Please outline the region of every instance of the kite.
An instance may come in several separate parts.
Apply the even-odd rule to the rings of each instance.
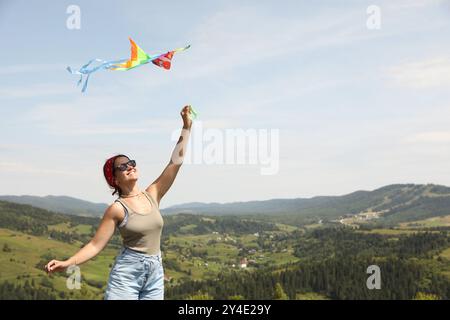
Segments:
[[[171,67],[171,61],[175,53],[184,51],[191,47],[189,45],[183,48],[176,49],[163,54],[153,55],[149,55],[144,51],[130,38],[129,38],[131,45],[131,57],[128,59],[124,59],[109,61],[98,59],[93,59],[79,69],[74,71],[71,67],[67,67],[67,69],[71,74],[80,75],[80,79],[76,85],[80,85],[83,81],[83,76],[85,76],[82,92],[86,91],[89,79],[92,73],[102,70],[125,71],[144,65],[151,62],[157,66],[169,70]],[[101,63],[94,66],[91,66],[94,62]]]

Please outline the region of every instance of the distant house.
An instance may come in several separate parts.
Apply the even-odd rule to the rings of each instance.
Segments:
[[[164,281],[170,282],[171,280],[173,278],[165,274],[164,277]]]
[[[248,264],[247,258],[242,258],[244,259],[241,259],[240,263],[240,267],[243,268],[247,268],[247,264]]]

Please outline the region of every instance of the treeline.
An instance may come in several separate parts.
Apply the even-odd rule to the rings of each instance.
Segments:
[[[331,228],[317,229],[308,233],[299,241],[294,245],[294,255],[300,258],[310,258],[321,259],[337,255],[351,256],[356,255],[361,255],[374,257],[393,256],[405,258],[411,257],[420,258],[429,258],[436,254],[450,245],[449,233],[447,231],[435,232],[420,232],[409,235],[391,235],[369,234],[354,231],[349,228],[341,227],[336,228]]]
[[[214,232],[218,232],[222,234],[226,233],[229,234],[241,235],[255,233],[259,233],[265,231],[278,231],[279,229],[274,223],[262,222],[260,221],[244,219],[236,217],[225,217],[217,219],[215,222],[207,221],[203,221],[203,223],[198,225],[191,231],[195,234],[202,234]]]
[[[239,235],[267,231],[275,231],[279,230],[275,223],[268,222],[239,217],[216,217],[218,216],[210,217],[201,216],[190,214],[179,214],[177,215],[164,217],[165,221],[165,225],[163,231],[163,237],[166,237],[171,234],[187,234],[200,235],[215,232]],[[183,226],[194,225],[194,227],[186,231],[182,230]]]
[[[450,196],[434,197],[430,197],[422,195],[416,200],[411,203],[400,206],[389,210],[383,217],[387,222],[395,223],[419,220],[431,217],[448,215],[448,209],[450,205]]]
[[[48,226],[63,223],[69,223],[71,227],[79,224],[98,225],[100,220],[96,218],[83,217],[77,216],[70,216],[59,213],[57,213],[27,205],[13,203],[4,201],[0,201],[0,228],[5,228],[22,232],[33,235],[40,236],[48,233]]]
[[[56,300],[56,296],[53,290],[40,287],[32,286],[27,279],[24,284],[14,284],[7,281],[0,283],[0,300]]]
[[[56,240],[68,243],[72,243],[75,241],[79,241],[86,244],[94,234],[100,222],[99,218],[69,215],[53,212],[44,209],[38,208],[28,205],[18,204],[5,201],[0,201],[0,228],[4,228],[17,231],[36,236],[46,236]],[[91,230],[90,234],[82,234],[75,232],[69,232],[54,230],[50,230],[49,226],[67,222],[69,229],[81,224],[91,226]],[[121,241],[117,230],[110,242],[111,245],[119,246]]]
[[[241,296],[245,299],[276,299],[276,284],[280,284],[289,299],[295,299],[297,294],[313,292],[318,293],[332,299],[397,299],[412,299],[420,292],[430,293],[442,299],[450,299],[450,280],[442,275],[430,273],[420,262],[394,257],[376,260],[363,257],[348,257],[340,256],[322,261],[314,261],[308,260],[295,265],[289,265],[281,271],[267,269],[262,271],[246,272],[232,272],[228,274],[220,274],[217,280],[195,281],[187,281],[179,285],[166,288],[166,295],[168,299],[184,299],[190,296],[206,294],[216,299],[228,299],[233,296]],[[374,264],[380,266],[381,280],[381,289],[368,290],[366,283],[369,276],[366,271],[369,266]]]

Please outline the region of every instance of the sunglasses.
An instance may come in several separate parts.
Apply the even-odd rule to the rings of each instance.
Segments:
[[[122,171],[122,172],[127,170],[129,164],[131,167],[135,167],[136,165],[136,161],[134,160],[129,160],[128,162],[121,164],[118,166],[114,168],[117,170]]]

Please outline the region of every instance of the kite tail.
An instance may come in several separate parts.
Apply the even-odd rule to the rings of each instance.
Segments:
[[[67,69],[69,73],[76,75],[80,75],[80,78],[77,84],[78,87],[81,84],[83,80],[83,76],[86,76],[82,89],[83,94],[86,91],[88,84],[89,79],[91,74],[97,71],[104,69],[111,69],[115,64],[120,63],[127,61],[127,59],[116,60],[112,61],[106,61],[99,59],[91,59],[87,64],[83,65],[80,69],[76,70],[74,70],[69,66],[65,69]],[[96,67],[90,68],[89,67],[93,62],[98,62],[101,64],[97,66]]]

